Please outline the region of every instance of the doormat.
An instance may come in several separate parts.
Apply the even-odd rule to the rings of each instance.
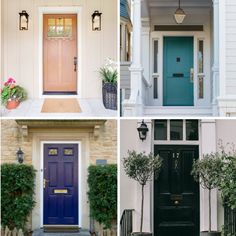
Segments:
[[[44,113],[81,113],[81,109],[77,99],[74,98],[70,99],[54,99],[48,98],[44,100],[44,101],[41,112]]]
[[[43,232],[48,233],[73,233],[80,232],[80,231],[79,227],[67,226],[44,226],[43,228]]]

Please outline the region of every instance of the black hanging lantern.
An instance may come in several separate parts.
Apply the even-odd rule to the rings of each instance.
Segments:
[[[23,163],[24,159],[24,153],[21,149],[20,147],[19,149],[16,153],[17,159],[20,164]]]
[[[28,30],[29,15],[25,10],[21,10],[23,11],[19,13],[20,16],[19,21],[19,29],[22,30]]]
[[[102,13],[100,13],[97,9],[92,15],[92,30],[95,31],[101,31],[101,17]]]
[[[139,138],[143,141],[146,139],[147,133],[149,130],[146,123],[145,124],[143,119],[141,124],[137,129],[139,133]]]

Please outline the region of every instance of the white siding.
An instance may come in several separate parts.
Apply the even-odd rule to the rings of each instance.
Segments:
[[[229,95],[236,95],[236,1],[234,0],[226,0],[226,94]]]

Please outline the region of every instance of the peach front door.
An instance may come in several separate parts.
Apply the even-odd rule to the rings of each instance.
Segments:
[[[77,94],[77,15],[73,14],[45,14],[43,18],[43,22],[44,27],[43,34],[43,73],[43,90],[44,94],[57,93],[68,93]]]

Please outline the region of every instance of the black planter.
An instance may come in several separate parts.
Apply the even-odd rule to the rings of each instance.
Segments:
[[[211,232],[205,231],[203,232],[202,233],[201,231],[200,236],[221,236],[221,233],[216,231]]]
[[[135,236],[152,236],[152,233],[148,232],[141,232],[143,233],[139,232],[134,232],[130,235]]]
[[[117,85],[116,85],[112,83],[103,83],[103,89],[102,87],[103,95],[103,103],[106,109],[117,110]]]

